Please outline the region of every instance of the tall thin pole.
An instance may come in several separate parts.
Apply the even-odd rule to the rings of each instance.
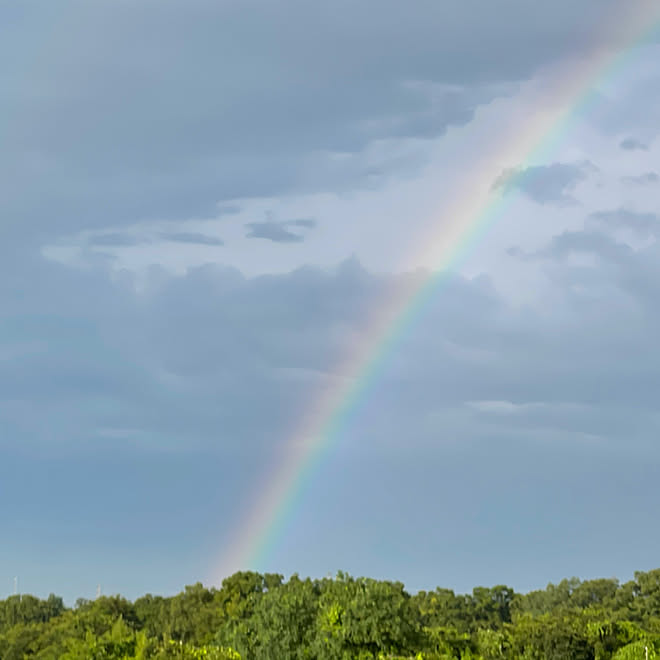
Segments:
[[[14,578],[14,595],[18,595],[18,578],[16,575]]]

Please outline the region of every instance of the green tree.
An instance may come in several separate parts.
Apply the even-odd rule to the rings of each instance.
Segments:
[[[393,655],[414,652],[421,640],[421,627],[418,612],[402,584],[361,578],[354,578],[339,572],[337,579],[324,581],[319,603],[316,640],[314,648],[319,657],[330,658],[355,658],[361,653],[369,653],[375,657],[380,653]]]

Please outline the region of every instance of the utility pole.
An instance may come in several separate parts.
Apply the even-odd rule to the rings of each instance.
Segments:
[[[98,599],[101,595],[101,586],[99,583],[97,586],[96,595],[96,599]]]
[[[18,595],[18,578],[16,575],[14,578],[14,595]]]

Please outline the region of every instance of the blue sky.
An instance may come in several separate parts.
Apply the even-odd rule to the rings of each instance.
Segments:
[[[395,2],[128,1],[0,3],[0,118],[0,596],[12,592],[14,575],[25,592],[92,598],[99,583],[105,593],[172,593],[199,579],[207,584],[292,432],[392,288],[433,268],[413,248],[424,235],[442,235],[442,200],[465,178],[494,135],[538,112],[550,80],[596,44],[614,54],[621,48],[614,1]],[[403,580],[411,590],[444,586],[463,591],[500,582],[525,591],[568,576],[630,578],[633,571],[657,567],[660,367],[660,46],[656,35],[634,51],[619,75],[599,80],[589,112],[576,115],[553,152],[506,188],[507,211],[438,292],[421,319],[398,344],[370,395],[313,481],[280,542],[258,570],[319,576],[338,571]],[[630,12],[650,5],[634,0]]]

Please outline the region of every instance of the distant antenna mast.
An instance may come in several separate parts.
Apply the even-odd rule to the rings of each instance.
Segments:
[[[96,594],[96,598],[98,599],[101,595],[101,585],[99,584],[97,585]]]
[[[14,578],[14,595],[18,595],[18,578],[16,575]]]

